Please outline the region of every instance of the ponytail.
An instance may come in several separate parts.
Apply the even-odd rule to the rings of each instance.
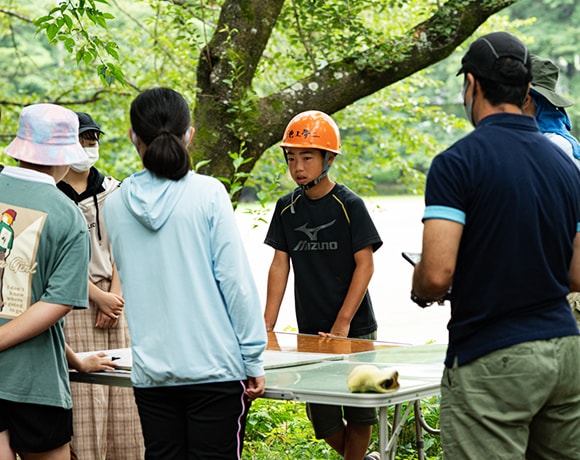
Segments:
[[[191,168],[190,157],[180,136],[167,132],[163,132],[156,136],[148,146],[143,156],[143,163],[144,167],[157,176],[174,180],[178,180],[185,176]]]
[[[182,178],[192,169],[189,155],[186,148],[190,133],[191,119],[189,106],[181,94],[168,88],[153,88],[140,93],[131,104],[130,114],[132,129],[146,145],[146,149],[142,156],[144,167],[157,176],[173,180],[178,180]]]

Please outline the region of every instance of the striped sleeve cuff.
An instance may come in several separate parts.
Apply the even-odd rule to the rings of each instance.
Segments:
[[[464,212],[454,208],[443,206],[433,205],[435,206],[427,206],[423,216],[423,220],[432,219],[440,219],[449,220],[465,225],[466,217]]]

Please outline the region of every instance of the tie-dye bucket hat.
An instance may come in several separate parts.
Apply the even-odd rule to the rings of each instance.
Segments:
[[[67,165],[85,160],[87,156],[78,139],[79,120],[75,112],[54,104],[36,104],[25,107],[20,114],[17,136],[5,149],[7,155],[17,160],[39,165],[56,166]]]

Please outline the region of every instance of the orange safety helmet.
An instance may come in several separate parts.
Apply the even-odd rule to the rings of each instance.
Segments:
[[[323,112],[314,110],[311,110],[300,113],[293,118],[286,127],[281,145],[282,149],[289,148],[313,148],[338,154],[341,153],[340,135],[338,126],[330,116]]]

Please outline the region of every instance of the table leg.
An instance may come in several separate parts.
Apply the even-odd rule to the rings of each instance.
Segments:
[[[412,401],[407,406],[402,416],[401,417],[402,408],[402,404],[395,404],[392,427],[392,433],[389,437],[389,428],[387,411],[389,407],[381,407],[379,410],[379,451],[381,454],[381,459],[390,460],[394,460],[398,444],[398,437],[410,413],[414,406]]]
[[[414,416],[416,436],[416,444],[418,456],[418,460],[425,460],[424,442],[423,430],[421,422],[422,418],[422,412],[420,403],[419,399],[414,402]]]
[[[388,419],[387,415],[388,407],[384,406],[379,408],[379,451],[382,459],[387,459],[387,446],[389,439],[389,430]]]
[[[440,430],[434,428],[428,425],[422,414],[421,402],[418,400],[414,401],[415,423],[417,444],[418,456],[418,460],[425,460],[424,431],[430,434],[435,435],[440,435]]]

